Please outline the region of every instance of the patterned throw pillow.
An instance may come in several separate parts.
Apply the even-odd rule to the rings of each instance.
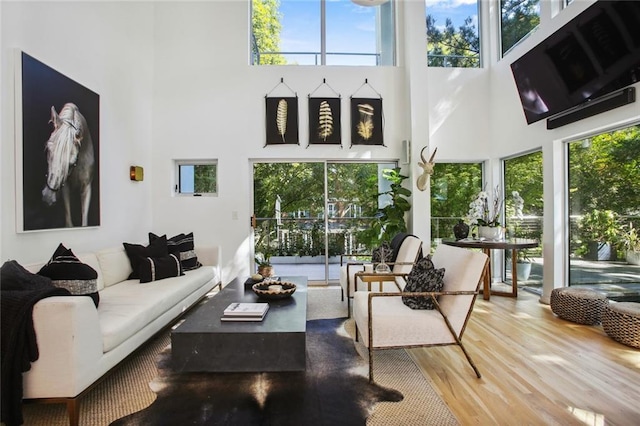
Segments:
[[[99,301],[99,297],[97,281],[98,274],[92,267],[81,262],[74,254],[71,250],[66,248],[63,244],[59,244],[51,259],[38,271],[38,275],[44,276],[50,278],[52,283],[55,287],[64,288],[68,290],[72,295],[86,295],[91,297],[96,307],[98,307]]]
[[[388,242],[383,242],[380,246],[372,251],[372,263],[379,263],[383,262],[387,263],[393,261],[393,250]]]
[[[139,279],[139,265],[146,257],[162,257],[168,255],[167,240],[165,235],[150,242],[148,246],[144,246],[139,244],[122,243],[124,247],[132,268],[132,272],[129,276],[129,279]]]
[[[195,270],[203,265],[198,260],[195,252],[193,232],[186,234],[181,233],[166,240],[169,254],[174,254],[180,260],[182,269],[184,271]],[[150,243],[161,237],[159,237],[151,232],[148,234]]]
[[[139,266],[140,283],[146,283],[171,277],[175,277],[183,275],[181,264],[178,258],[173,254],[166,255],[168,256],[154,258],[150,257],[143,259]]]
[[[442,290],[444,284],[443,280],[445,268],[435,269],[430,254],[418,261],[413,267],[406,280],[405,292],[438,292]],[[405,305],[413,309],[435,309],[432,298],[420,297],[411,297],[403,296],[402,299]]]

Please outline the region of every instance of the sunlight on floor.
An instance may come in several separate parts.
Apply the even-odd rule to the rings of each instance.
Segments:
[[[595,426],[605,426],[605,415],[596,413],[590,411],[581,409],[574,407],[568,407],[569,412],[577,419],[586,425]]]
[[[640,351],[628,350],[630,351],[626,351],[620,355],[620,357],[628,361],[634,365],[635,367],[640,368]]]
[[[569,365],[569,362],[563,358],[555,355],[535,355],[531,356],[532,359],[546,363],[548,363],[560,365]]]

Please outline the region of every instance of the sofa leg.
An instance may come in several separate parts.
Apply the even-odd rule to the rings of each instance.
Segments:
[[[77,398],[71,398],[67,400],[67,409],[69,420],[70,426],[79,426],[79,402]]]

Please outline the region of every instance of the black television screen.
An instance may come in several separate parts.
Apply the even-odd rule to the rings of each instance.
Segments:
[[[599,0],[520,58],[510,65],[524,111],[527,123],[529,124],[559,113],[606,94],[640,81],[640,1],[617,1]]]

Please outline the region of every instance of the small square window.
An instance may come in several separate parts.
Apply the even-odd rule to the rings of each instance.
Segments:
[[[176,195],[201,196],[217,196],[217,160],[175,160],[176,170],[176,178],[175,191]]]

